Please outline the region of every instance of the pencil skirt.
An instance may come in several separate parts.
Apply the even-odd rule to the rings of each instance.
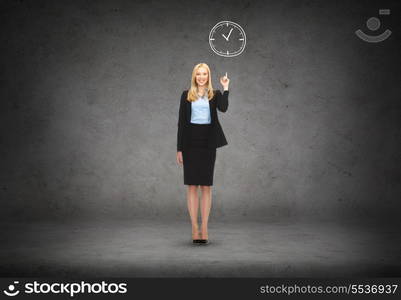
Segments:
[[[207,148],[209,135],[211,128],[211,124],[200,124],[190,123],[190,133],[189,135],[190,139],[188,148],[182,152],[183,157],[184,185],[200,185],[211,186],[213,185],[214,169],[216,157],[216,148]]]

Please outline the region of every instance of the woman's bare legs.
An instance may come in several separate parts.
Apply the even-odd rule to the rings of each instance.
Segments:
[[[201,229],[202,239],[208,239],[208,221],[211,208],[211,186],[201,186],[202,195],[201,196],[201,214],[202,222]]]
[[[190,215],[192,226],[192,238],[195,239],[200,239],[199,233],[198,218],[199,199],[198,196],[198,186],[194,185],[188,185],[187,194],[188,210]]]

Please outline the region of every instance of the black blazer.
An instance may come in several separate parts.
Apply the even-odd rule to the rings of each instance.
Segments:
[[[226,112],[228,108],[228,99],[229,91],[224,91],[223,94],[219,90],[215,90],[213,98],[209,101],[209,105],[211,116],[211,129],[209,139],[208,148],[216,148],[221,147],[228,144],[220,123],[218,119],[217,109],[222,112]],[[180,102],[178,123],[177,140],[177,151],[182,151],[187,149],[189,140],[189,128],[191,117],[191,102],[186,100],[188,91],[189,90],[185,90],[181,96]]]

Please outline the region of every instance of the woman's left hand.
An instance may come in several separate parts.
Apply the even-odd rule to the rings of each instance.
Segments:
[[[227,76],[227,72],[225,75],[226,76],[220,77],[220,82],[224,89],[224,90],[228,90],[230,80]]]

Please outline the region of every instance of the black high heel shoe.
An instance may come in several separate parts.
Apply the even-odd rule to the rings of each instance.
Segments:
[[[201,243],[201,239],[193,239],[193,244],[197,244]],[[200,231],[199,233],[198,231],[198,235],[201,235]]]
[[[200,239],[199,242],[201,244],[209,244],[209,240],[207,239]],[[200,234],[202,235],[201,232]]]

